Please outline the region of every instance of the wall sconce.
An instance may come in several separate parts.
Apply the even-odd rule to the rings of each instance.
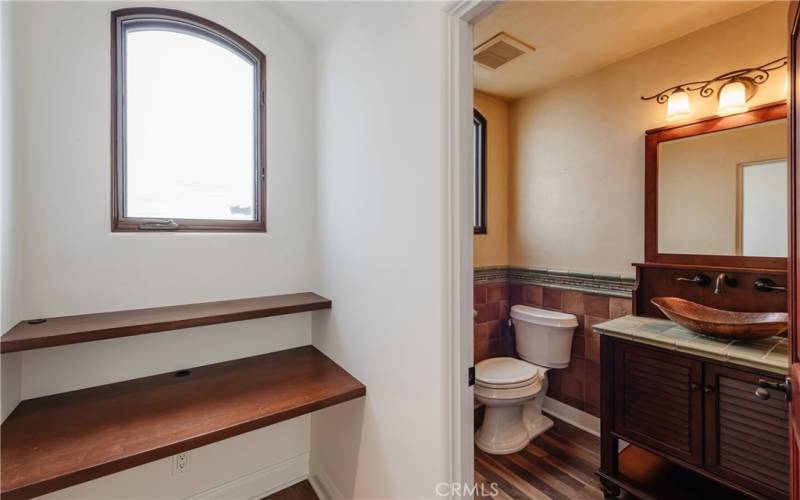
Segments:
[[[723,116],[744,112],[748,110],[747,102],[751,96],[755,94],[756,89],[755,85],[746,80],[742,81],[736,80],[722,86],[719,91],[719,102],[717,114]],[[748,97],[748,86],[745,82],[749,83],[750,91]]]
[[[708,80],[683,83],[666,89],[654,95],[640,98],[644,100],[655,100],[660,104],[667,103],[667,120],[672,121],[688,117],[691,113],[689,92],[697,92],[702,97],[706,98],[718,93],[719,103],[717,114],[723,116],[744,112],[748,110],[747,102],[754,96],[759,85],[767,81],[771,72],[787,65],[787,57],[782,57],[758,67],[741,69],[729,72]]]
[[[670,94],[667,101],[667,120],[677,120],[691,116],[691,112],[689,96],[687,92],[681,89],[679,89]]]

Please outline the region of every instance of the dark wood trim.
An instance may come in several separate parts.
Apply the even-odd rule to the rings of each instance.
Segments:
[[[691,123],[648,130],[645,137],[645,258],[646,262],[706,266],[745,267],[767,269],[787,269],[787,258],[720,255],[699,255],[659,253],[658,248],[658,146],[662,142],[731,129],[763,122],[787,118],[787,104],[782,102],[756,107],[745,113],[730,116],[705,118]]]
[[[111,154],[111,231],[116,232],[160,232],[165,230],[141,229],[140,224],[147,219],[124,216],[120,188],[121,171],[123,167],[118,160],[119,152],[117,139],[119,122],[118,96],[117,45],[118,35],[117,24],[122,17],[139,16],[169,17],[208,30],[245,51],[259,63],[260,70],[258,75],[261,95],[256,97],[259,103],[257,112],[260,129],[258,133],[258,144],[259,158],[256,176],[257,181],[255,202],[257,206],[255,213],[256,219],[251,221],[190,219],[172,218],[179,226],[169,231],[197,232],[201,231],[224,232],[266,232],[266,211],[267,201],[266,178],[267,169],[266,130],[266,56],[254,45],[232,31],[219,24],[194,14],[172,9],[143,7],[120,9],[111,12],[111,124],[110,128]]]
[[[760,369],[706,357],[684,352],[667,350],[665,348],[642,343],[634,340],[628,340],[608,335],[601,335],[601,338],[605,337],[610,338],[613,343],[625,346],[629,346],[652,350],[659,350],[666,355],[693,360],[726,368],[744,373],[770,378],[779,377],[776,373]]]
[[[664,318],[663,314],[650,300],[656,297],[674,296],[719,309],[750,312],[775,312],[786,311],[787,299],[785,292],[763,292],[755,288],[755,282],[767,277],[781,286],[787,286],[787,272],[783,269],[760,269],[714,266],[696,266],[656,263],[635,263],[637,281],[633,293],[633,315]],[[725,273],[737,280],[737,287],[726,287],[721,294],[714,294],[714,282],[721,273]],[[699,286],[692,282],[678,281],[678,277],[689,279],[702,274],[712,281],[706,286]]]
[[[751,107],[747,112],[720,117],[716,115],[704,117],[690,122],[674,124],[646,130],[645,135],[663,135],[662,141],[682,138],[731,129],[777,119],[786,118],[787,101],[783,100]]]
[[[800,177],[798,173],[798,124],[800,117],[800,108],[798,108],[798,84],[800,84],[800,66],[798,66],[798,50],[800,43],[797,36],[800,29],[800,4],[795,0],[789,2],[787,21],[788,42],[789,120],[788,154],[789,162],[789,268],[788,276],[789,348],[790,372],[788,377],[791,382],[792,392],[789,421],[790,477],[790,499],[800,500],[800,416],[800,342],[798,342],[798,316],[800,312],[799,295],[795,289],[796,284],[800,282],[800,266],[798,266],[798,224],[800,220],[798,201]]]
[[[480,136],[480,154],[478,158],[479,164],[474,166],[474,181],[476,184],[474,206],[477,211],[478,224],[474,225],[474,234],[487,234],[487,227],[488,225],[487,216],[487,145],[488,127],[486,118],[474,107],[474,122],[478,123],[481,129]]]
[[[612,434],[615,415],[614,393],[615,389],[614,361],[615,357],[615,341],[606,335],[600,336],[601,399],[601,447],[600,451],[601,457],[601,470],[605,471],[612,476],[616,476],[619,471],[619,440]]]
[[[641,267],[646,268],[662,269],[687,270],[730,272],[759,273],[769,274],[773,275],[778,274],[784,274],[788,271],[786,269],[766,268],[755,268],[732,266],[714,266],[674,264],[669,263],[647,262],[642,263],[634,263],[631,265],[637,268]]]
[[[330,300],[313,293],[300,293],[154,308],[111,312],[51,318],[44,321],[38,320],[21,321],[0,338],[0,352],[5,353],[50,347],[188,328],[319,310],[330,309],[332,305]]]
[[[0,427],[2,461],[0,467],[0,490],[4,500],[30,498],[137,466],[251,431],[366,395],[366,387],[311,345],[283,351],[195,368],[186,371],[164,374],[23,401]]]

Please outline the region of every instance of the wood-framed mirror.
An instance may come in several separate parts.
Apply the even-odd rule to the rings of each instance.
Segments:
[[[666,264],[786,270],[787,266],[788,229],[787,107],[785,101],[757,107],[737,115],[707,118],[689,123],[647,130],[645,141],[645,256],[647,262]]]

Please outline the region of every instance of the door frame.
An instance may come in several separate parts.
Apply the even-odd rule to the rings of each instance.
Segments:
[[[485,16],[502,2],[497,1],[459,0],[450,5],[445,11],[445,104],[444,123],[446,140],[443,170],[445,191],[444,272],[446,314],[444,318],[446,361],[449,382],[447,387],[448,407],[447,419],[449,460],[448,469],[451,498],[472,498],[474,481],[473,423],[474,419],[473,389],[468,383],[468,370],[474,364],[473,343],[473,252],[472,177],[473,65],[473,46],[472,25]]]
[[[789,226],[788,293],[788,308],[790,325],[789,336],[790,347],[789,352],[789,377],[792,381],[792,396],[790,406],[790,427],[789,436],[790,458],[790,495],[793,500],[800,500],[800,450],[798,446],[800,431],[795,423],[800,417],[800,394],[797,374],[800,358],[800,346],[798,342],[800,318],[800,305],[798,301],[800,297],[795,289],[800,280],[800,266],[798,266],[798,253],[799,249],[797,224],[800,219],[798,211],[798,195],[800,191],[797,160],[798,136],[798,83],[797,78],[798,66],[797,39],[800,26],[798,2],[795,0],[790,2],[787,23],[789,60],[787,70],[789,74],[789,90],[787,115],[789,126],[788,150],[789,180]]]

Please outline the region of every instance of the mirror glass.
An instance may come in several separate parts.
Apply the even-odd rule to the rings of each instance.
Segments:
[[[662,142],[658,146],[658,253],[773,257],[786,257],[788,248],[787,219],[788,214],[787,122],[782,119],[722,131]]]

